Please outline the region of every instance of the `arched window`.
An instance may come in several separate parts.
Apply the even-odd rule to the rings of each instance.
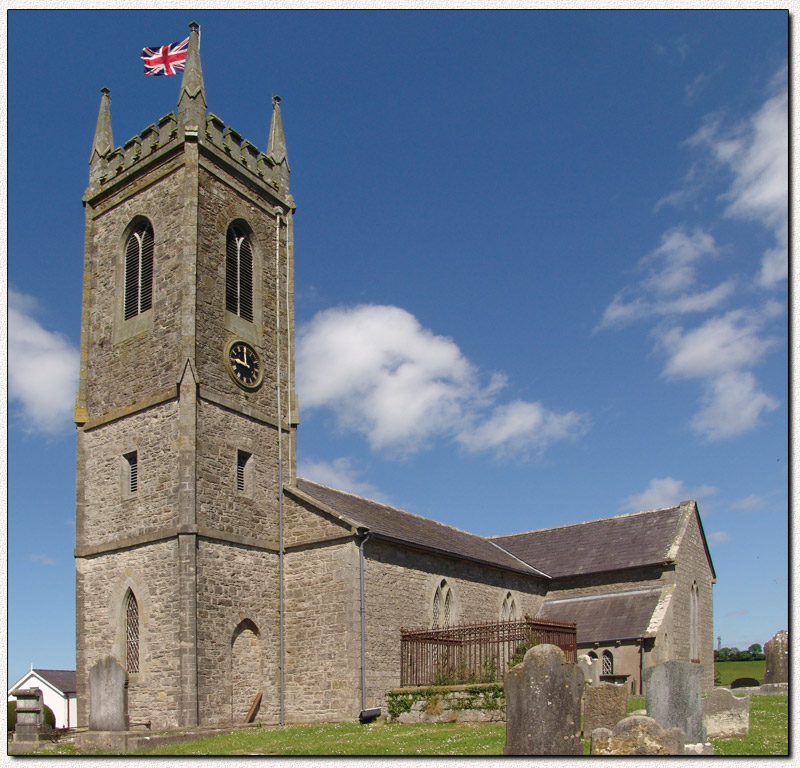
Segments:
[[[129,589],[126,596],[125,605],[126,635],[126,671],[129,673],[139,673],[139,623],[138,604],[134,593]]]
[[[438,587],[434,596],[432,615],[432,629],[447,628],[450,626],[452,617],[454,611],[453,604],[452,589],[443,578]]]
[[[598,661],[598,657],[596,652],[592,650],[593,651],[589,651],[588,656],[594,661]]]
[[[130,319],[152,308],[154,238],[152,226],[147,222],[142,222],[136,226],[126,242],[125,257],[124,297],[124,319]]]
[[[231,225],[228,229],[226,244],[226,309],[248,321],[253,322],[253,258],[251,244],[248,236],[240,226]]]
[[[500,618],[501,621],[515,621],[519,618],[515,599],[510,591],[505,596],[501,607]]]
[[[602,653],[602,675],[613,675],[614,671],[614,661],[612,653],[607,650]]]

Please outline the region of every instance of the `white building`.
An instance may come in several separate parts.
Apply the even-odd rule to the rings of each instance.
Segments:
[[[17,700],[11,693],[18,688],[39,688],[42,692],[43,701],[55,714],[55,728],[74,728],[77,724],[76,672],[72,670],[56,670],[32,669],[8,689],[8,702]]]

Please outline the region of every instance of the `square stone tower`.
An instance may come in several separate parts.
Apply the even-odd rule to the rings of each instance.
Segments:
[[[280,594],[282,485],[294,481],[296,413],[293,366],[293,311],[292,198],[279,99],[275,96],[266,154],[207,112],[196,24],[192,24],[177,110],[116,149],[112,140],[109,91],[103,90],[84,203],[86,215],[80,386],[76,402],[77,443],[76,578],[79,725],[87,724],[92,704],[88,673],[105,656],[114,656],[128,674],[129,719],[161,728],[243,720],[257,695],[262,693],[261,716],[275,722],[281,704]]]

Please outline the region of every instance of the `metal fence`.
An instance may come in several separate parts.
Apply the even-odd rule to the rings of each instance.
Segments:
[[[541,643],[554,644],[563,650],[568,661],[576,662],[576,627],[574,623],[540,621],[527,617],[523,620],[455,626],[439,629],[412,631],[401,630],[401,686],[442,685],[502,681],[510,665],[520,662],[528,648]]]

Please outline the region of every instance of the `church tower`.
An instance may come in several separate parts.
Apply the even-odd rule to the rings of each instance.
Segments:
[[[263,694],[260,717],[276,722],[281,708],[282,650],[282,486],[294,482],[297,411],[294,391],[292,218],[295,206],[289,191],[289,168],[278,96],[274,98],[266,152],[261,152],[206,109],[197,24],[193,24],[177,109],[116,149],[113,144],[109,92],[103,89],[89,167],[89,184],[83,200],[86,218],[80,381],[75,414],[78,441],[76,535],[77,669],[80,725],[88,725],[92,708],[89,674],[103,657],[112,656],[126,671],[129,720],[162,728],[243,720],[257,695]]]

